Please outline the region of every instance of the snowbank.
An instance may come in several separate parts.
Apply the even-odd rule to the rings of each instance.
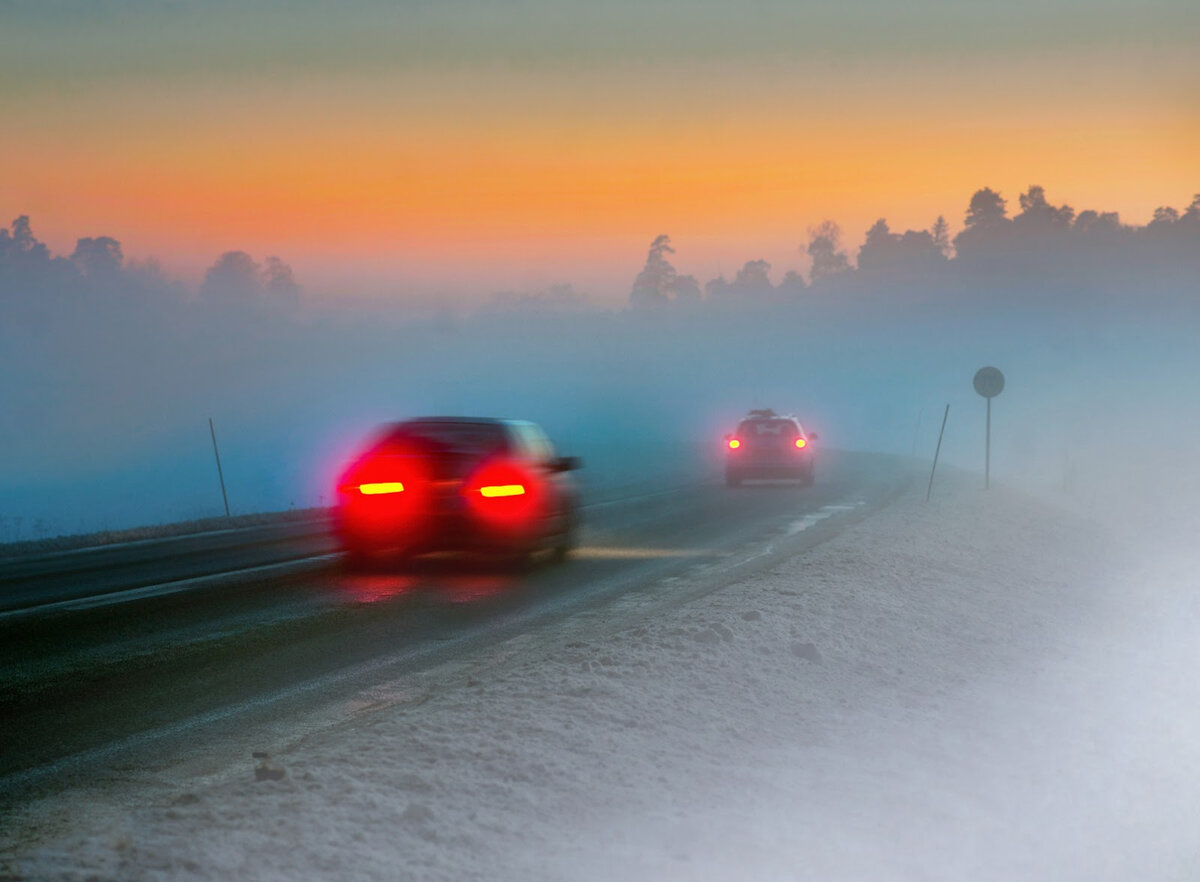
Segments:
[[[190,780],[171,772],[41,800],[10,818],[0,873],[33,878],[582,880],[831,879],[1063,880],[1200,878],[1200,701],[1195,650],[1197,568],[1191,554],[1143,556],[1112,529],[998,489],[984,494],[971,483],[944,482],[929,506],[920,488],[829,541],[742,582],[683,601],[686,578],[490,650],[467,663],[389,684],[358,698],[350,721],[275,749],[284,779],[256,782],[248,756],[231,757],[225,770]]]

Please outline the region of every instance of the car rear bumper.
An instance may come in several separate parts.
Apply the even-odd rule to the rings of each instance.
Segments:
[[[813,469],[812,459],[806,456],[801,459],[794,459],[790,461],[744,462],[726,461],[726,475],[733,475],[745,479],[771,479],[800,478],[810,476]]]
[[[543,518],[520,524],[494,523],[474,517],[469,512],[414,512],[399,516],[383,516],[369,510],[342,508],[334,513],[334,530],[344,551],[394,550],[413,554],[437,551],[471,551],[491,553],[514,553],[534,550],[545,540],[548,525]]]

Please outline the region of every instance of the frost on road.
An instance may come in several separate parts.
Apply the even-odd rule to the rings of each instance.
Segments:
[[[1200,766],[1194,557],[1159,544],[1151,555],[1121,529],[1002,490],[982,491],[960,481],[925,504],[917,490],[809,552],[684,604],[615,604],[488,650],[451,669],[430,672],[362,694],[341,724],[267,746],[269,760],[240,753],[202,764],[181,759],[23,805],[6,818],[0,872],[5,878],[196,879],[857,879],[1060,880],[1200,878]],[[255,776],[254,763],[269,763],[279,774]],[[678,582],[655,588],[667,600]]]

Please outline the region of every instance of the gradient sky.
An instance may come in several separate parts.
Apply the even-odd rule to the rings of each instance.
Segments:
[[[776,273],[807,266],[798,249],[809,227],[830,216],[854,244],[880,214],[896,229],[927,227],[942,212],[957,230],[970,193],[985,185],[1001,190],[1013,206],[1025,186],[1040,182],[1055,203],[1119,211],[1128,222],[1144,223],[1158,204],[1185,205],[1200,186],[1200,5],[1193,0],[1009,0],[884,0],[582,3],[577,0],[458,2],[147,0],[0,0],[0,212],[32,215],[35,232],[62,253],[83,235],[113,234],[131,257],[158,257],[169,268],[193,279],[225,249],[280,255],[315,293],[490,291],[571,281],[600,300],[623,298],[656,233],[672,235],[679,269],[705,279],[757,257],[772,261]]]

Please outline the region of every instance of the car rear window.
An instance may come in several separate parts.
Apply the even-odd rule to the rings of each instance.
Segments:
[[[737,435],[742,438],[773,437],[792,438],[798,435],[796,424],[790,420],[778,419],[763,419],[761,420],[745,420],[738,426]]]
[[[389,433],[380,446],[382,452],[416,453],[432,456],[477,457],[505,452],[507,445],[507,436],[502,425],[494,423],[415,421],[397,426]]]

